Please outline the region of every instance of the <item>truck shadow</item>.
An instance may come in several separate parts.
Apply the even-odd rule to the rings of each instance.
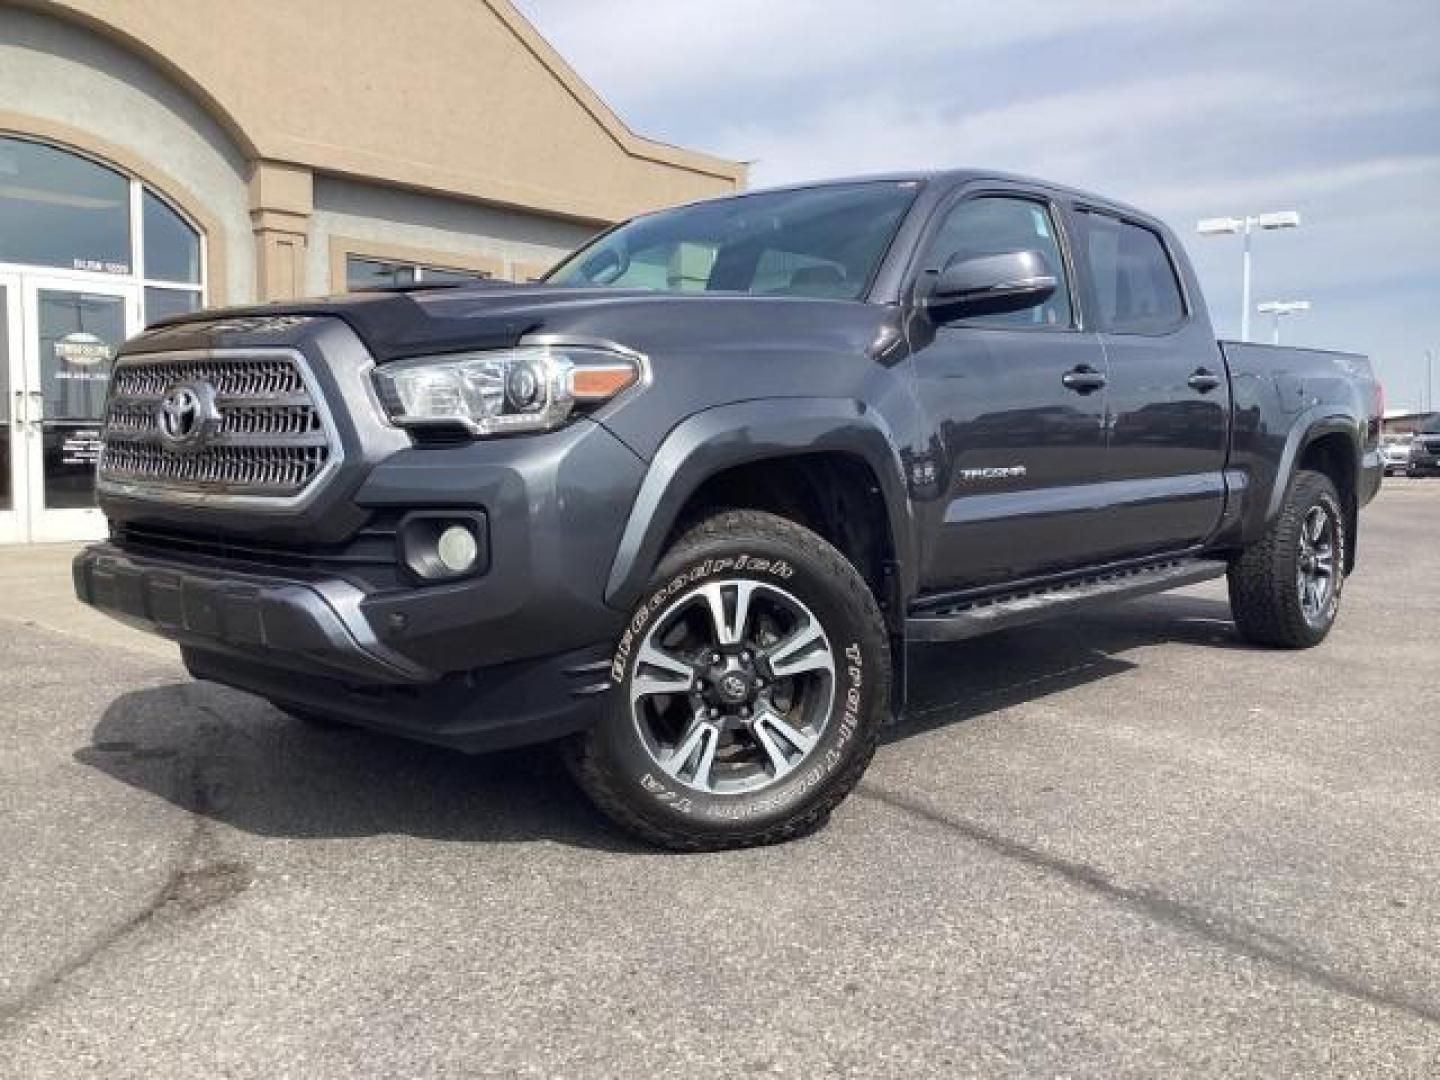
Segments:
[[[92,734],[92,744],[75,752],[75,760],[191,812],[254,835],[299,840],[399,834],[444,841],[501,842],[546,840],[611,851],[642,850],[596,813],[576,788],[551,747],[538,747],[475,758],[354,728],[316,729],[289,718],[255,697],[205,682],[167,684],[123,694],[108,707]],[[885,738],[890,743],[1128,670],[1137,665],[1115,654],[1148,645],[1175,643],[1225,648],[1237,646],[1225,603],[1200,597],[1176,596],[1150,599],[1105,613],[918,651],[913,663],[911,707]]]
[[[1143,646],[1170,644],[1220,649],[1246,648],[1235,632],[1228,601],[1184,594],[1155,596],[1091,613],[996,633],[963,643],[917,646],[910,653],[909,696],[905,714],[888,729],[882,742],[891,743],[1131,670],[1139,666],[1122,655]]]

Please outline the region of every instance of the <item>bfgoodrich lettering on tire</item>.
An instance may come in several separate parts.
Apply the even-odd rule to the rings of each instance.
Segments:
[[[686,532],[668,552],[618,643],[611,673],[617,687],[604,720],[571,746],[571,769],[596,804],[622,826],[656,845],[689,850],[707,850],[773,843],[803,834],[820,825],[856,784],[870,760],[889,695],[890,663],[885,628],[874,597],[852,564],[818,535],[786,519],[755,511],[730,511],[711,516]]]

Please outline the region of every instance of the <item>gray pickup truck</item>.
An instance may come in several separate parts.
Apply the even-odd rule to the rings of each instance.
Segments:
[[[1380,486],[1378,387],[1363,356],[1216,342],[1195,276],[1174,236],[1157,220],[1122,204],[1033,180],[973,170],[813,184],[710,201],[637,218],[600,235],[536,285],[415,289],[184,316],[158,325],[123,347],[110,386],[97,484],[112,536],[75,559],[77,595],[101,610],[177,641],[192,674],[254,692],[300,718],[355,724],[472,751],[559,739],[580,783],[613,819],[649,841],[685,850],[782,841],[822,824],[868,766],[882,722],[904,710],[906,646],[942,642],[1227,574],[1237,633],[1261,646],[1312,647],[1329,632],[1358,549],[1358,512]]]

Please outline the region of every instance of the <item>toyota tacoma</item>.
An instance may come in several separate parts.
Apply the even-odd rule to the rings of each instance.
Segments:
[[[641,216],[598,236],[537,283],[387,291],[182,316],[154,326],[120,350],[110,382],[97,484],[111,534],[74,561],[77,595],[101,611],[176,641],[192,675],[254,692],[297,717],[354,724],[473,752],[558,739],[582,787],[619,824],[655,844],[694,851],[775,842],[815,829],[861,778],[885,721],[903,712],[907,646],[958,639],[1226,574],[1237,633],[1260,646],[1304,649],[1326,638],[1357,554],[1358,512],[1380,486],[1379,389],[1363,356],[1216,341],[1194,272],[1170,229],[1139,210],[1045,182],[980,171],[946,171],[814,184],[724,198]]]

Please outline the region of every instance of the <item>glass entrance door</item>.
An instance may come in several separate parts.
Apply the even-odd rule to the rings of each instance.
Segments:
[[[23,354],[21,334],[21,297],[19,277],[0,274],[0,544],[17,542],[26,538],[27,530],[21,500],[25,485],[25,448]]]
[[[138,288],[86,280],[25,275],[22,279],[23,400],[24,408],[24,494],[18,506],[26,521],[26,539],[35,542],[96,539],[105,535],[105,519],[96,507],[94,485],[103,410],[114,354],[125,338],[141,329]]]

